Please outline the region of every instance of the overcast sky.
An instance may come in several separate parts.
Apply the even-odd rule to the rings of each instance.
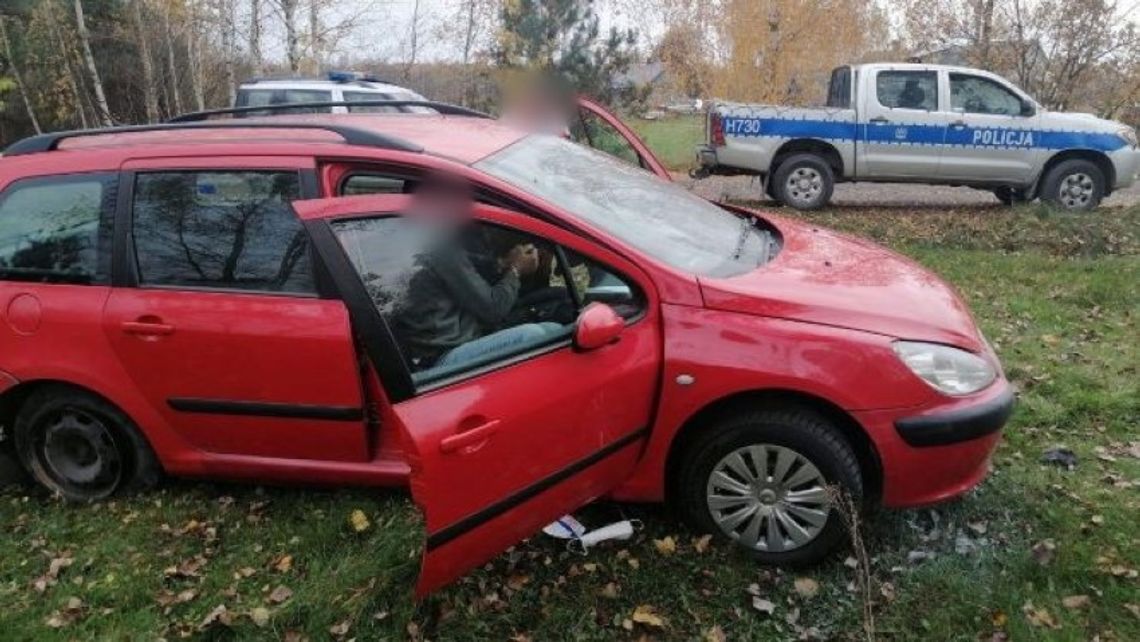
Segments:
[[[326,24],[340,23],[348,16],[359,16],[355,30],[338,45],[336,54],[354,59],[385,59],[395,62],[405,60],[408,55],[415,0],[339,0],[323,19]],[[462,54],[455,39],[440,38],[441,27],[454,16],[461,4],[461,0],[420,0],[419,59],[423,61],[456,59]],[[660,18],[641,15],[635,22],[621,6],[625,3],[618,0],[596,0],[603,31],[614,25],[620,28],[636,27],[647,42],[664,31]],[[264,50],[267,56],[276,60],[284,59],[283,38],[279,20],[271,14],[266,22]]]

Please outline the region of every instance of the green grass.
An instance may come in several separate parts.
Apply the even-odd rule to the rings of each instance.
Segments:
[[[704,115],[670,115],[657,120],[646,120],[638,118],[630,118],[626,121],[654,152],[664,165],[672,171],[685,171],[694,165],[695,147],[704,140]]]
[[[66,506],[26,487],[11,488],[0,494],[0,637],[7,639],[172,639],[185,635],[214,639],[281,639],[296,631],[316,640],[330,637],[329,628],[348,623],[347,639],[508,639],[716,639],[721,631],[728,639],[859,638],[862,616],[852,571],[840,559],[813,570],[790,572],[759,567],[722,545],[700,546],[697,538],[661,507],[599,505],[580,513],[595,526],[623,514],[642,519],[647,527],[630,542],[605,544],[583,558],[544,537],[533,538],[425,602],[412,603],[410,593],[420,538],[418,517],[403,492],[279,489],[169,481],[154,493],[91,507]],[[874,581],[876,632],[885,639],[977,640],[1004,633],[1014,640],[1140,640],[1140,433],[1140,290],[1140,210],[1104,210],[1077,217],[1027,208],[953,212],[851,209],[813,214],[811,221],[875,238],[919,260],[957,285],[1004,362],[1021,400],[987,482],[960,501],[932,509],[878,514],[865,528]],[[1039,463],[1043,450],[1062,445],[1075,450],[1080,462],[1072,472]],[[660,628],[631,621],[637,607],[650,607],[665,620]],[[56,559],[74,560],[41,590],[36,587]],[[821,588],[813,598],[793,590],[798,577],[811,577]],[[358,534],[348,524],[353,510],[363,510],[371,525]],[[1044,565],[1031,550],[1048,539],[1056,550]],[[753,593],[775,604],[771,616],[752,608]],[[677,552],[664,555],[654,541],[673,537]],[[1065,608],[1063,599],[1088,595],[1087,607]],[[229,616],[201,625],[220,604]],[[278,585],[293,592],[284,602],[271,599]],[[920,562],[907,560],[915,550],[934,555]]]

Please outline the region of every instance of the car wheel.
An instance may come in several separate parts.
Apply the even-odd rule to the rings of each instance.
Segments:
[[[814,210],[825,206],[830,200],[834,187],[834,172],[826,161],[818,156],[804,153],[791,156],[780,164],[774,173],[772,188],[777,199],[782,203],[799,210]]]
[[[1045,177],[1042,186],[1042,199],[1051,204],[1072,211],[1086,211],[1097,207],[1103,197],[1105,190],[1105,178],[1100,168],[1090,161],[1079,159],[1072,159],[1061,162],[1050,170]]]
[[[1010,206],[1027,202],[1029,200],[1024,189],[1015,188],[1007,186],[1003,186],[994,189],[994,194],[1003,205]]]
[[[676,497],[686,519],[700,530],[720,535],[763,563],[782,565],[803,565],[819,562],[833,552],[844,539],[846,531],[844,518],[833,505],[832,488],[849,494],[861,510],[863,492],[858,459],[844,437],[825,419],[807,409],[760,410],[739,414],[704,429],[704,434],[690,446],[678,470]]]
[[[67,386],[49,386],[33,392],[22,405],[13,426],[18,458],[35,480],[52,492],[70,501],[91,502],[103,499],[117,492],[140,490],[155,485],[161,470],[151,448],[133,423],[120,411],[99,397]]]

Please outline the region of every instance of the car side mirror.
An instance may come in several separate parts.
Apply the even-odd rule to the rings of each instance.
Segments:
[[[597,349],[616,342],[625,328],[625,321],[610,306],[597,302],[590,304],[579,314],[574,331],[573,340],[574,348],[578,351],[588,351]]]
[[[1020,116],[1025,117],[1030,117],[1035,115],[1036,111],[1035,106],[1030,101],[1023,100],[1021,104]]]

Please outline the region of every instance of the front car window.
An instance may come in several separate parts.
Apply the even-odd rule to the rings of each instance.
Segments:
[[[105,174],[93,174],[28,180],[11,186],[0,202],[0,280],[15,280],[75,283],[91,283],[104,282],[107,276],[103,260],[109,248],[109,222],[113,214],[117,182],[117,176]]]
[[[933,71],[886,70],[878,72],[876,80],[876,89],[878,101],[883,107],[906,109],[934,111],[938,109],[937,72]]]
[[[133,233],[139,282],[144,286],[210,288],[257,292],[311,294],[315,292],[307,236],[289,203],[301,197],[298,172],[209,171],[148,173],[137,175],[133,208]]]
[[[442,230],[418,222],[414,216],[381,216],[333,222],[333,228],[339,241],[362,280],[372,302],[392,330],[415,385],[421,386],[502,362],[537,349],[567,344],[581,307],[594,301],[605,302],[629,320],[644,312],[644,296],[631,281],[596,262],[534,235],[490,223],[472,222],[456,229]],[[519,251],[534,252],[534,269],[519,273],[508,268],[510,255]]]
[[[999,83],[987,78],[964,74],[950,73],[951,105],[952,110],[970,113],[1015,116],[1020,115],[1022,110],[1022,99],[1016,94]]]
[[[556,136],[533,134],[477,163],[475,167],[566,210],[673,268],[697,275],[723,277],[745,273],[767,262],[775,253],[776,243],[772,233],[758,226],[753,219],[736,215],[634,166]]]

